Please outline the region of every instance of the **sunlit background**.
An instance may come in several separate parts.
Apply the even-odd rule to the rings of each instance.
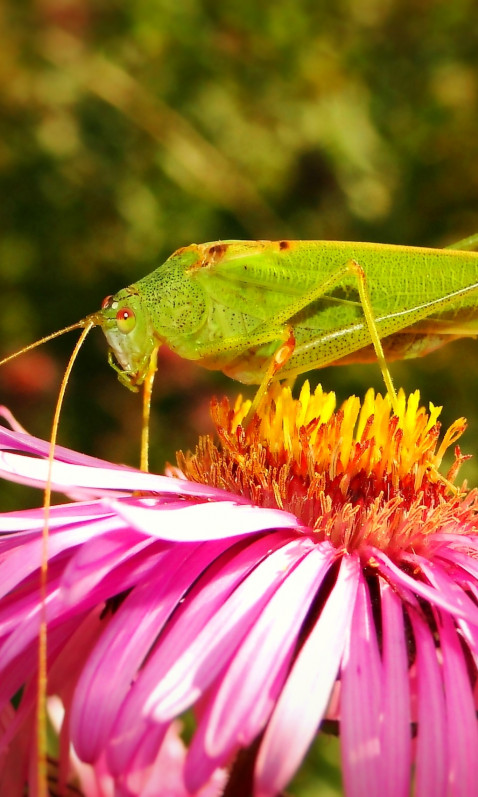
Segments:
[[[97,309],[103,298],[156,268],[174,249],[190,243],[233,238],[284,238],[356,240],[442,246],[478,231],[478,30],[475,5],[468,0],[337,0],[277,0],[261,3],[256,0],[138,0],[126,3],[118,0],[7,0],[0,9],[0,95],[2,99],[0,150],[0,336],[2,356]],[[122,388],[106,361],[106,343],[100,331],[94,331],[86,342],[69,386],[59,434],[60,443],[131,465],[139,460],[140,398]],[[155,470],[174,460],[175,449],[193,447],[199,434],[209,430],[208,405],[212,394],[236,395],[241,386],[162,351],[155,391],[151,461]],[[395,382],[409,390],[419,388],[425,402],[445,403],[444,421],[467,415],[471,426],[462,446],[466,452],[476,452],[478,346],[472,340],[454,344],[423,360],[392,365]],[[48,436],[58,384],[76,335],[71,333],[4,368],[0,374],[0,397],[31,432]],[[310,375],[343,398],[353,392],[362,395],[370,385],[383,390],[379,369],[373,365],[330,369]],[[298,794],[317,794],[316,774],[302,777]],[[3,506],[17,506],[19,497],[9,489]],[[463,471],[473,481],[478,471],[472,462]],[[340,793],[322,783],[320,795]],[[319,770],[330,783],[327,761]]]

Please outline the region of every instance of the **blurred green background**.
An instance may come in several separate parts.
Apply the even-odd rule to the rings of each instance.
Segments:
[[[232,238],[322,238],[442,246],[478,231],[478,25],[472,0],[279,0],[264,2],[256,0],[130,0],[7,0],[0,8],[0,217],[1,355],[97,310],[103,298],[154,269],[176,248],[190,243]],[[120,386],[106,362],[106,344],[100,331],[93,331],[86,342],[69,386],[59,434],[60,443],[131,465],[139,460],[140,399]],[[154,401],[152,467],[160,470],[179,447],[193,447],[199,433],[209,430],[208,403],[212,394],[237,395],[240,385],[181,361],[164,350],[161,354]],[[424,402],[445,403],[444,422],[465,414],[471,424],[462,449],[473,453],[478,421],[476,410],[478,347],[473,340],[456,343],[422,360],[392,365],[395,382],[409,390],[420,388]],[[75,339],[71,333],[0,370],[0,398],[32,433],[48,435],[58,383]],[[369,385],[384,390],[377,366],[327,369],[311,376],[343,399],[352,392],[362,395]],[[316,782],[300,784],[301,794],[317,794]],[[462,472],[476,481],[478,467],[471,461]],[[9,487],[5,505],[18,500]]]
[[[334,3],[303,0],[277,0],[273,2],[176,0],[121,2],[113,0],[9,0],[1,9],[0,264],[1,292],[0,337],[3,354],[97,310],[102,298],[151,271],[177,248],[190,243],[232,238],[328,238],[442,246],[478,230],[478,71],[478,27],[474,5],[466,0],[351,0]],[[101,331],[94,331],[86,342],[69,387],[59,435],[62,443],[119,461],[137,463],[140,399],[120,386],[106,362],[106,346]],[[152,465],[159,470],[179,447],[193,446],[198,434],[209,428],[208,403],[212,393],[237,394],[241,386],[177,359],[163,350],[155,389]],[[397,385],[421,390],[424,401],[446,402],[445,421],[465,413],[473,430],[464,446],[469,451],[477,423],[475,412],[477,346],[466,340],[419,361],[392,366]],[[1,397],[30,431],[47,435],[59,378],[75,340],[72,333],[1,370]],[[383,389],[377,366],[329,369],[311,375],[342,398],[371,386]]]

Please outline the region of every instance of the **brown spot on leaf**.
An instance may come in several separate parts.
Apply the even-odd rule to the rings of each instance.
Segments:
[[[279,248],[281,251],[286,250],[290,248],[290,242],[286,240],[281,240],[279,243]]]

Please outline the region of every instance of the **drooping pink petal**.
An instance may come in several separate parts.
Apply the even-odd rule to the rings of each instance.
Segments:
[[[135,723],[139,737],[148,732],[150,722],[167,722],[198,699],[231,657],[244,634],[276,586],[285,578],[287,566],[292,566],[295,560],[294,549],[299,556],[314,546],[309,539],[303,538],[291,542],[289,531],[272,532],[251,543],[236,543],[236,547],[215,562],[196,583],[160,641],[160,646],[153,651],[123,703],[121,714],[114,729],[109,752],[111,767],[121,769],[131,753],[128,731]]]
[[[152,765],[144,769],[137,765],[133,767],[131,771],[120,778],[115,797],[191,797],[184,784],[183,773],[186,748],[179,736],[179,722],[174,722],[168,728],[164,736],[163,742]],[[226,771],[216,770],[208,781],[200,791],[196,792],[195,797],[219,797],[223,792],[227,777]]]
[[[61,725],[59,740],[62,749],[65,753],[64,757],[60,756],[60,764],[59,773],[63,778],[65,782],[70,774],[69,766],[70,750],[70,726],[69,715],[71,703],[79,676],[80,676],[91,649],[108,626],[109,618],[104,616],[101,607],[95,607],[82,621],[78,621],[73,632],[65,642],[49,669],[48,678],[48,693],[53,696],[57,696],[61,703],[62,713],[66,713],[66,719]],[[53,703],[59,710],[59,704]],[[59,719],[58,715],[54,715]]]
[[[388,583],[380,580],[381,597],[383,677],[383,702],[381,720],[380,746],[382,763],[382,786],[384,794],[396,797],[408,797],[410,791],[411,751],[411,736],[410,695],[407,651],[402,602],[397,594]]]
[[[127,596],[113,617],[87,660],[76,688],[71,720],[77,748],[85,761],[95,761],[108,742],[112,726],[135,677],[159,632],[191,584],[217,555],[221,554],[228,544],[222,541],[207,548],[199,544],[174,547],[162,557],[159,571],[152,573]],[[103,701],[105,677],[108,678],[111,700]]]
[[[275,674],[282,666],[282,658],[288,658],[296,642],[304,619],[310,607],[311,602],[336,556],[332,546],[325,543],[322,549],[314,548],[308,552],[284,582],[280,585],[240,647],[223,678],[215,699],[207,729],[205,742],[208,754],[214,756],[220,753],[239,733],[242,743],[246,746],[252,742],[261,728],[266,710],[275,702],[276,694],[271,701],[269,690],[275,680]]]
[[[376,548],[371,548],[371,557],[379,563],[379,570],[384,576],[398,587],[402,585],[412,592],[422,597],[433,605],[441,608],[455,616],[464,618],[478,625],[478,607],[464,594],[462,588],[455,589],[450,579],[446,578],[443,569],[438,576],[436,567],[433,572],[433,578],[439,578],[440,584],[440,590],[410,575],[392,562],[388,556]],[[420,556],[420,563],[426,567],[428,563]],[[427,576],[432,576],[432,571],[427,567]],[[413,564],[414,558],[409,555],[409,560]]]
[[[461,585],[457,581],[455,572],[455,577],[447,572],[440,563],[428,560],[423,557],[414,556],[414,560],[436,591],[447,599],[448,609],[454,617],[464,617],[469,621],[474,622],[478,625],[478,607],[470,598],[466,593]],[[404,557],[405,562],[408,557]]]
[[[189,643],[183,654],[175,657],[174,665],[163,672],[163,676],[149,696],[143,710],[160,720],[167,720],[183,710],[202,694],[214,677],[230,659],[244,636],[260,614],[272,595],[304,553],[313,547],[309,538],[294,539],[273,551],[268,550],[268,554],[242,581],[221,606],[216,606],[215,613],[194,639],[190,638]],[[168,646],[166,637],[162,646],[163,657]]]
[[[56,444],[52,475],[52,487],[60,491],[68,491],[73,488],[78,492],[85,490],[85,496],[97,497],[121,493],[130,494],[136,491],[191,496],[203,499],[222,500],[233,500],[238,504],[251,502],[241,496],[229,494],[223,490],[198,483],[149,473],[125,466],[114,464],[67,449]],[[43,488],[48,477],[50,444],[27,434],[10,431],[0,425],[0,476],[21,483]]]
[[[449,755],[447,746],[446,713],[442,674],[437,657],[437,652],[432,632],[418,611],[410,611],[409,615],[412,623],[416,649],[417,693],[417,719],[416,766],[416,797],[446,797],[448,792],[447,777]]]
[[[336,581],[318,619],[315,623],[298,656],[279,698],[266,730],[258,755],[255,774],[255,797],[272,797],[282,790],[296,771],[323,717],[339,667],[353,614],[359,577],[359,559],[353,555],[342,558]]]
[[[29,576],[37,571],[40,565],[42,552],[41,528],[35,538],[23,543],[21,539],[17,541],[16,547],[10,550],[7,558],[0,559],[0,597],[4,596]],[[67,523],[66,530],[53,530],[49,537],[49,559],[53,560],[55,556],[76,546],[82,546],[89,540],[101,540],[106,533],[126,528],[125,524],[113,517],[91,521],[69,527]]]
[[[152,509],[147,507],[148,502],[155,508],[155,499],[144,499],[140,502],[120,501],[107,502],[115,513],[129,523],[132,527],[149,535],[157,536],[162,539],[183,542],[210,540],[226,537],[242,536],[269,528],[300,528],[300,524],[296,516],[278,509],[270,509],[223,500],[214,504],[204,503],[191,506],[177,503],[162,507],[161,524]]]
[[[5,738],[12,739],[8,748],[0,742],[0,794],[7,796],[22,795],[24,791],[25,775],[28,765],[28,760],[31,753],[31,735],[27,726],[18,728],[14,707],[9,702],[0,713],[0,740]]]
[[[478,579],[478,562],[476,558],[478,551],[478,541],[476,536],[472,538],[461,535],[455,535],[452,539],[448,539],[448,547],[442,544],[434,554],[434,559],[438,562],[443,562],[450,566],[455,570],[457,565],[467,576],[471,576],[468,581],[475,584]]]
[[[301,627],[316,592],[335,558],[335,551],[331,545],[325,543],[321,549],[316,548],[307,553],[273,595],[255,624],[245,638],[227,669],[222,673],[220,685],[213,693],[208,710],[203,713],[188,754],[185,773],[187,787],[194,793],[209,779],[213,771],[227,761],[229,754],[240,745],[247,748],[263,728],[283,686]]]
[[[448,787],[451,797],[469,797],[469,795],[478,794],[478,728],[474,700],[466,663],[457,633],[450,615],[436,611],[443,662],[443,679],[445,692],[449,757]]]
[[[112,533],[104,534],[87,545],[83,545],[73,551],[63,571],[62,588],[62,598],[65,605],[76,605],[86,599],[91,601],[92,597],[98,600],[107,599],[120,592],[126,590],[138,582],[139,570],[144,574],[156,568],[168,552],[168,548],[159,541],[133,536],[129,530],[120,530]]]
[[[381,758],[380,741],[384,680],[368,586],[361,573],[354,610],[353,618],[348,630],[348,639],[341,672],[341,713],[340,730],[344,785],[348,797],[383,797],[383,777],[384,763]]]
[[[37,538],[38,533],[43,530],[45,515],[44,507],[39,508],[8,512],[0,514],[0,531],[9,535],[0,537],[0,551],[2,552],[18,545],[30,537]],[[87,502],[77,502],[70,504],[63,504],[50,507],[48,523],[50,534],[56,529],[63,530],[67,528],[74,529],[76,525],[81,529],[83,523],[108,518],[114,517],[113,513],[105,509],[97,500]]]
[[[37,686],[36,675],[38,659],[37,644],[31,644],[29,648],[26,648],[23,654],[13,661],[12,665],[3,672],[0,680],[2,693],[12,696],[19,691],[19,687],[26,684],[22,694],[20,706],[17,710],[14,719],[8,728],[0,738],[0,752],[11,743],[12,739],[28,715],[33,715],[33,711],[36,704],[37,694]],[[61,652],[71,636],[83,621],[86,615],[80,615],[52,628],[49,634],[49,640],[48,661],[50,665]],[[2,701],[7,703],[6,697],[2,694]]]

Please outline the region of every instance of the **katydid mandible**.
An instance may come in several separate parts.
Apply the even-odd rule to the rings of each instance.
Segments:
[[[73,328],[101,326],[110,346],[109,361],[118,373],[119,380],[133,391],[145,384],[144,425],[146,429],[157,351],[163,343],[184,358],[210,369],[220,370],[243,383],[260,385],[251,409],[256,410],[272,379],[293,379],[300,373],[327,365],[378,360],[389,394],[396,401],[387,361],[421,356],[454,339],[478,334],[478,252],[469,251],[478,244],[478,234],[445,249],[438,249],[368,243],[324,241],[226,241],[182,247],[152,273],[104,300],[101,310],[69,327],[30,345],[27,349]]]

